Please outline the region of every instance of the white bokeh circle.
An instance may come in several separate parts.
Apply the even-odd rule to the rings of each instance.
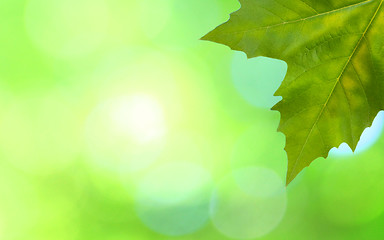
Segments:
[[[190,162],[171,162],[160,166],[152,170],[146,174],[138,185],[138,190],[136,198],[136,210],[139,217],[146,226],[156,232],[169,236],[178,236],[192,233],[203,227],[208,222],[209,216],[209,198],[212,186],[212,182],[210,174],[200,165]]]
[[[88,147],[89,156],[92,164],[102,169],[111,171],[129,173],[144,169],[156,161],[164,146],[166,129],[163,111],[161,104],[154,98],[150,95],[144,94],[133,94],[135,95],[122,96],[113,98],[106,101],[97,106],[90,115],[87,120],[85,135]]]
[[[253,167],[249,167],[236,170],[230,175],[223,179],[216,190],[212,195],[210,213],[212,221],[217,230],[228,237],[239,239],[251,239],[264,236],[276,228],[284,216],[286,208],[286,196],[285,187],[279,176],[273,171],[267,168]]]

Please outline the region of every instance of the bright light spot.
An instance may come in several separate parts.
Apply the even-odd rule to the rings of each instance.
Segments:
[[[121,98],[113,107],[111,114],[113,124],[117,131],[119,131],[125,134],[132,134],[134,138],[143,143],[163,137],[165,132],[164,125],[164,118],[162,109],[160,105],[155,99],[150,96],[142,95],[131,96],[133,97]]]
[[[137,171],[143,169],[156,160],[162,149],[164,144],[164,136],[166,131],[163,111],[161,105],[156,99],[149,95],[141,94],[136,95],[120,97],[107,101],[96,108],[88,119],[86,131],[86,135],[91,156],[95,163],[102,166],[125,172]]]
[[[180,116],[185,109],[185,106],[182,106],[182,81],[179,79],[190,79],[191,75],[194,76],[194,73],[188,74],[191,69],[185,70],[184,64],[182,58],[174,58],[167,53],[161,52],[151,49],[136,47],[133,49],[118,49],[109,56],[105,58],[102,64],[98,67],[93,81],[101,83],[101,93],[109,92],[114,95],[123,95],[139,93],[145,93],[151,96],[156,96],[156,100],[161,100],[161,104],[166,106],[166,112],[171,114],[167,120],[172,122],[182,116]],[[157,105],[156,103],[151,105]]]
[[[218,188],[213,195],[211,201],[211,218],[215,227],[222,233],[229,237],[239,239],[250,239],[263,236],[275,229],[282,219],[285,213],[286,207],[286,196],[284,184],[279,177],[274,171],[264,168],[251,167],[237,170],[230,175],[223,179]]]
[[[279,101],[279,97],[273,96],[283,80],[287,70],[287,65],[283,61],[262,57],[247,59],[243,53],[235,53],[232,62],[232,76],[235,87],[243,98],[249,103],[255,106],[269,109]]]
[[[203,168],[199,165],[188,162],[175,162],[165,164],[149,172],[142,180],[138,187],[138,191],[136,199],[136,207],[137,213],[141,220],[151,229],[159,233],[171,236],[179,236],[195,232],[206,224],[209,218],[209,197],[211,190],[212,182],[210,174]]]
[[[368,149],[378,140],[382,133],[384,125],[384,111],[380,111],[374,120],[371,127],[365,129],[363,132],[359,142],[358,143],[356,148],[355,153],[360,153]],[[330,152],[330,156],[349,156],[353,155],[353,153],[351,149],[346,143],[342,143],[338,148],[332,148]]]
[[[31,0],[27,3],[25,15],[26,27],[30,37],[38,47],[48,53],[60,58],[70,58],[82,56],[90,53],[97,49],[107,35],[109,22],[109,17],[108,6],[104,0],[57,0],[53,1],[49,0]]]

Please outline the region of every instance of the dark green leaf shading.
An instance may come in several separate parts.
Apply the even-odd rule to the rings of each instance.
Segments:
[[[249,58],[263,56],[285,60],[288,65],[287,75],[276,94],[284,98],[272,108],[281,112],[281,121],[278,129],[285,134],[288,159],[287,184],[291,182],[303,168],[307,167],[312,161],[319,157],[327,157],[330,149],[345,142],[354,150],[364,129],[370,126],[374,118],[384,105],[384,19],[383,0],[371,0],[367,1],[348,0],[240,0],[241,9],[231,14],[230,20],[206,35],[203,39],[227,45],[232,49],[245,52]]]

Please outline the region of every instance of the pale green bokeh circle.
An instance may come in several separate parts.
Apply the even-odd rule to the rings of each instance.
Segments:
[[[257,107],[269,109],[282,99],[273,95],[277,89],[283,80],[287,70],[287,64],[280,60],[263,57],[248,59],[244,53],[236,52],[233,56],[231,68],[232,79],[235,87],[241,96],[249,103]]]
[[[172,162],[161,165],[148,172],[143,178],[138,185],[138,190],[136,198],[136,210],[139,217],[146,226],[156,232],[170,236],[179,236],[192,233],[203,227],[207,222],[209,218],[209,196],[211,191],[212,183],[210,174],[200,165],[190,162]]]
[[[211,203],[210,213],[212,221],[216,229],[227,237],[239,239],[251,239],[264,236],[274,230],[282,219],[285,213],[286,207],[286,198],[285,187],[279,176],[274,171],[264,168],[250,167],[237,170],[223,179],[212,196]]]
[[[282,180],[285,179],[287,159],[286,154],[283,148],[285,143],[283,134],[277,132],[277,124],[275,125],[271,119],[263,119],[260,117],[257,121],[257,123],[242,133],[234,145],[231,156],[231,168],[236,170],[237,169],[252,166],[258,166],[268,168],[274,170],[279,175]]]
[[[47,0],[28,0],[25,12],[25,22],[27,31],[31,39],[39,49],[55,57],[69,59],[86,55],[96,50],[107,36],[109,23],[109,14],[107,1],[101,0],[57,0],[53,1]]]

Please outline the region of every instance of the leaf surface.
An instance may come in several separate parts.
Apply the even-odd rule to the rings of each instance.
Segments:
[[[284,60],[288,65],[287,75],[275,95],[284,97],[273,108],[281,113],[279,129],[286,137],[286,150],[288,157],[287,184],[291,182],[303,168],[307,167],[314,160],[319,157],[327,157],[330,149],[346,142],[354,151],[364,129],[370,126],[374,118],[384,105],[384,19],[383,0],[240,0],[242,8],[231,14],[229,21],[219,26],[201,39],[228,45],[231,49],[245,52],[249,58],[263,56]]]

